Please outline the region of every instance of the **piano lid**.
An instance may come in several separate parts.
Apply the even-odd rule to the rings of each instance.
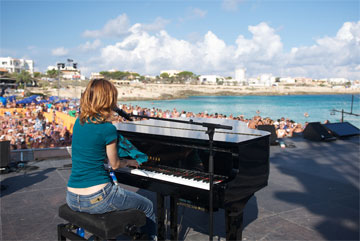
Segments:
[[[154,135],[176,137],[182,138],[197,139],[208,140],[209,136],[205,133],[208,128],[198,125],[174,122],[152,119],[147,120],[129,122],[117,123],[115,125],[118,131],[133,132]],[[238,143],[259,138],[270,135],[269,132],[248,128],[246,123],[236,120],[201,118],[172,118],[177,120],[188,121],[191,119],[195,122],[215,123],[216,124],[232,126],[233,130],[215,129],[214,141]]]

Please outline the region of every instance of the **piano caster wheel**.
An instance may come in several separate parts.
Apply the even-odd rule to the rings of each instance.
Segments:
[[[138,227],[134,225],[128,225],[126,228],[126,232],[128,236],[132,238],[132,240],[149,240],[149,238],[147,234],[144,234],[140,232],[139,231]]]
[[[134,241],[135,240],[152,240],[150,239],[148,234],[140,234],[139,236],[135,237]]]

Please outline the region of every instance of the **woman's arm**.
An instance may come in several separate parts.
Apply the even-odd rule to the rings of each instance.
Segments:
[[[118,159],[117,144],[115,139],[114,141],[107,145],[106,147],[106,151],[110,166],[115,170],[115,169],[122,168],[128,166],[130,166],[138,168],[139,166],[138,162],[136,160],[132,159]]]

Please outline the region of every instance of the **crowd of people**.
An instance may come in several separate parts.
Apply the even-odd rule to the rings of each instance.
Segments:
[[[65,111],[70,112],[73,108],[69,107],[68,103],[50,104],[37,104],[33,103],[29,104],[16,104],[16,101],[6,103],[5,107],[0,101],[0,108],[4,108],[4,115],[0,115],[0,123],[1,127],[0,134],[0,141],[10,141],[10,150],[24,149],[45,148],[68,146],[71,146],[71,135],[70,131],[60,123],[50,122],[44,117],[44,112]],[[18,112],[15,108],[20,108],[24,110]]]
[[[28,104],[17,104],[14,100],[7,102],[5,106],[0,101],[0,108],[5,108],[5,114],[0,117],[1,128],[0,135],[0,141],[10,141],[12,150],[21,149],[43,148],[67,146],[71,145],[71,132],[60,123],[50,122],[44,117],[43,112],[49,112],[60,111],[76,118],[79,113],[79,102],[64,101],[56,103],[46,102],[34,104],[35,102]],[[274,120],[268,117],[261,117],[258,112],[257,115],[249,119],[241,115],[236,116],[232,115],[226,115],[218,113],[212,113],[202,112],[198,113],[188,112],[184,110],[179,111],[175,108],[172,110],[164,110],[157,108],[143,108],[139,106],[125,105],[120,105],[120,108],[129,113],[136,115],[142,115],[151,117],[170,118],[215,118],[235,120],[245,122],[249,128],[257,129],[259,125],[274,125],[276,132],[278,138],[282,138],[291,137],[303,131],[307,123],[303,125],[294,121],[284,117]],[[13,108],[22,108],[26,112],[6,111]],[[114,117],[114,122],[125,120],[120,117]]]
[[[249,128],[253,129],[257,129],[259,125],[274,125],[276,132],[278,138],[292,137],[297,134],[302,132],[307,124],[306,122],[304,126],[294,121],[284,117],[274,120],[268,117],[264,118],[260,116],[260,112],[257,112],[257,115],[250,119],[244,118],[244,115],[235,116],[231,114],[227,116],[227,115],[217,113],[211,114],[204,112],[196,113],[190,112],[184,111],[186,110],[178,111],[175,107],[172,111],[168,110],[163,111],[162,109],[154,108],[143,108],[139,106],[123,105],[122,104],[121,108],[128,113],[132,113],[134,115],[143,115],[151,117],[170,118],[212,118],[223,119],[236,120],[241,121],[246,123]]]

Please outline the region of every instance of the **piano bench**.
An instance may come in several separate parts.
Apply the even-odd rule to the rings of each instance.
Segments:
[[[141,234],[137,229],[146,224],[146,216],[141,210],[132,209],[121,211],[115,211],[102,214],[92,214],[81,212],[72,211],[66,203],[59,208],[59,216],[70,223],[64,224],[60,224],[57,226],[58,240],[66,240],[66,238],[73,240],[87,240],[81,237],[76,233],[76,229],[80,227],[93,235],[95,240],[102,240],[115,239],[120,235],[125,235],[134,239],[141,238]]]

